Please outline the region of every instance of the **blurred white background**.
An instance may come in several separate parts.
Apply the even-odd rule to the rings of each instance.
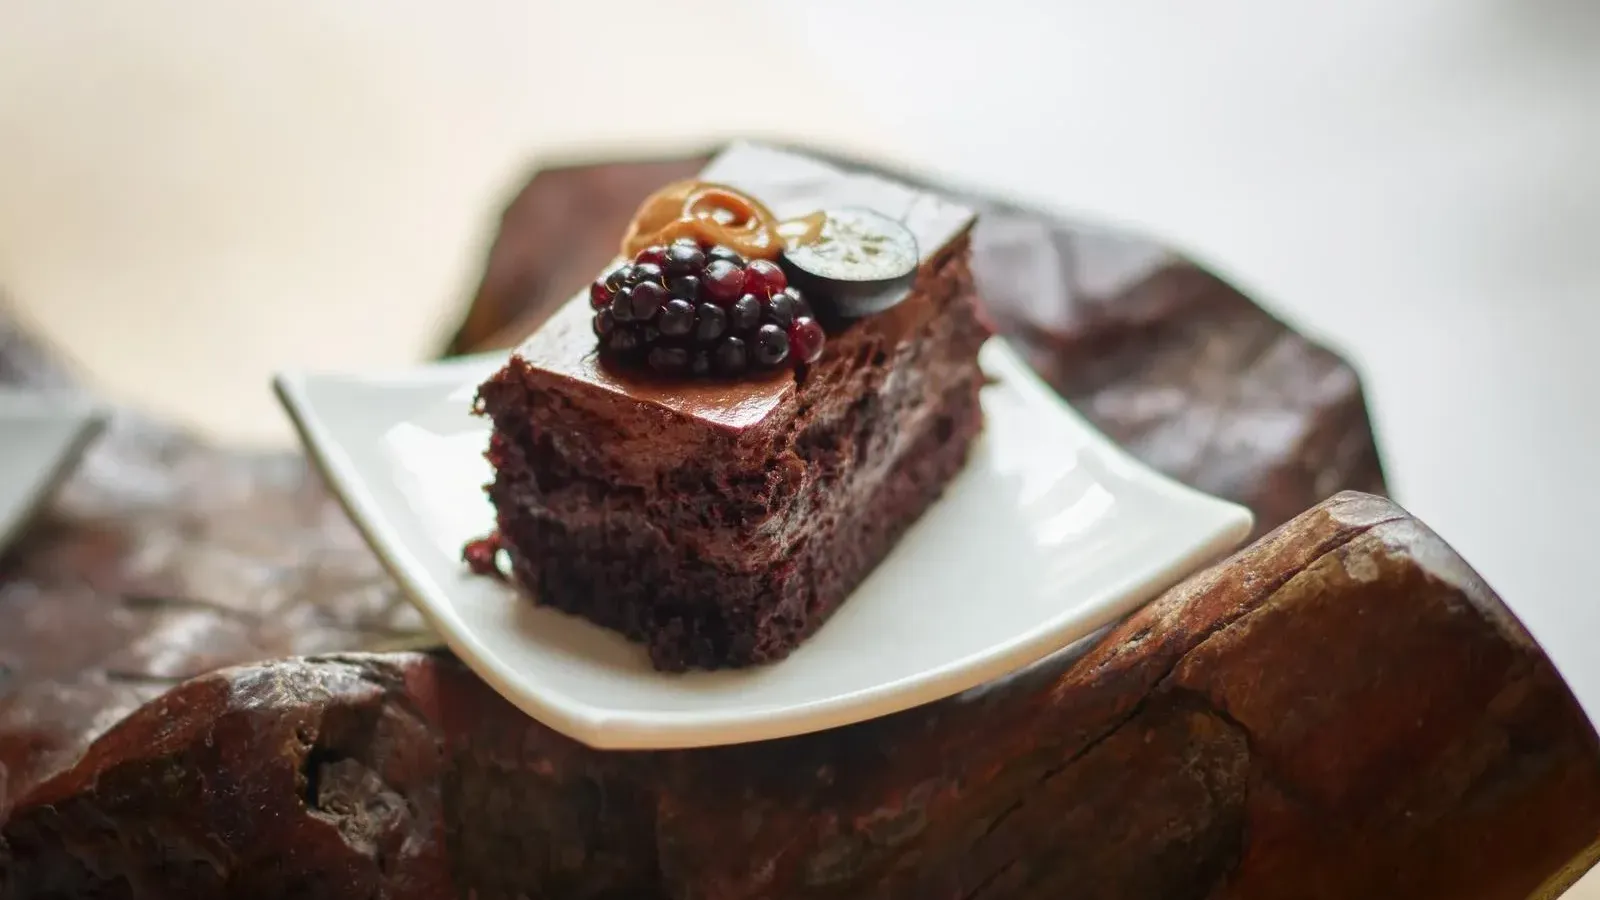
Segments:
[[[286,444],[290,434],[265,385],[275,367],[355,368],[411,361],[432,351],[471,285],[500,206],[533,161],[600,149],[701,146],[717,135],[793,137],[893,159],[1047,205],[1141,225],[1188,248],[1362,368],[1396,497],[1440,531],[1494,584],[1552,654],[1590,711],[1600,710],[1600,611],[1587,570],[1600,506],[1600,383],[1592,347],[1600,333],[1600,8],[1588,0],[1355,0],[1317,5],[1251,0],[1038,3],[1033,0],[862,2],[855,0],[563,4],[497,0],[440,4],[409,0],[146,0],[140,3],[0,0],[0,286],[108,392],[231,440]]]

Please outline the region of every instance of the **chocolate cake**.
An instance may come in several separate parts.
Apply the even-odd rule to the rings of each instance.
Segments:
[[[746,286],[776,278],[761,300],[764,319],[789,328],[763,324],[741,341],[726,339],[705,350],[693,338],[723,333],[723,318],[739,311],[725,299],[694,306],[694,291],[711,291],[722,246],[708,251],[686,307],[662,307],[657,288],[639,289],[638,268],[681,295],[661,247],[639,229],[682,241],[687,256],[695,243],[672,229],[684,221],[642,210],[624,243],[623,267],[562,307],[479,390],[478,407],[494,424],[488,455],[496,474],[487,490],[497,512],[497,538],[514,575],[535,601],[581,616],[644,643],[660,669],[740,667],[779,660],[819,629],[960,471],[981,428],[979,348],[990,333],[979,317],[968,252],[973,210],[907,186],[759,145],[735,144],[709,163],[700,182],[730,188],[785,222],[784,276],[748,261]],[[871,290],[805,261],[800,234],[823,220],[821,210],[840,219],[877,216],[901,230],[912,250],[903,279],[885,278]],[[682,343],[665,336],[682,330],[667,318],[680,308],[703,309]],[[636,317],[625,305],[628,291],[648,296],[652,308]],[[770,333],[779,346],[764,358],[761,342]],[[731,219],[719,211],[702,219],[714,227]],[[829,327],[809,337],[811,315]]]

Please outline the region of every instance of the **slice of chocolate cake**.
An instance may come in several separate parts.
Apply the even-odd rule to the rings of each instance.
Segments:
[[[479,389],[479,406],[495,425],[488,454],[496,473],[488,492],[497,511],[498,541],[533,600],[589,619],[648,645],[653,663],[663,669],[738,667],[781,659],[824,623],[958,473],[982,424],[976,354],[989,333],[979,317],[967,249],[974,211],[900,184],[757,145],[739,144],[719,155],[695,182],[669,186],[644,205],[625,239],[619,268],[563,307]]]

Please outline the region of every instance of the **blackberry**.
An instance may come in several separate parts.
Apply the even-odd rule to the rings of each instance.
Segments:
[[[731,330],[741,333],[752,331],[761,323],[762,307],[758,299],[753,295],[746,294],[742,297],[729,308],[729,323]]]
[[[631,288],[631,304],[632,318],[637,321],[648,322],[654,317],[668,300],[668,291],[658,283],[651,281],[645,281]]]
[[[624,287],[614,294],[610,310],[617,322],[626,323],[634,321],[632,298],[632,288]]]
[[[633,265],[629,283],[636,285],[643,283],[648,283],[664,284],[664,272],[661,266],[646,262],[640,262]]]
[[[674,299],[661,308],[656,324],[663,336],[674,337],[683,337],[695,329],[696,308],[686,301]]]
[[[665,374],[677,374],[688,368],[690,360],[688,351],[682,347],[667,345],[658,345],[649,350],[647,360],[649,367]]]
[[[606,341],[607,348],[614,354],[623,355],[631,354],[640,347],[641,341],[637,332],[630,328],[616,328],[610,334]]]
[[[751,370],[814,363],[821,354],[827,337],[798,290],[788,284],[784,270],[769,260],[750,260],[724,246],[706,247],[686,238],[669,244],[649,246],[593,283],[589,288],[594,330],[604,355],[617,362],[644,367],[667,376],[737,377]]]
[[[786,293],[779,293],[770,297],[767,304],[765,318],[783,328],[787,329],[797,318],[798,308],[793,298]],[[634,291],[636,292],[646,286],[642,285]],[[635,302],[636,311],[639,305]]]
[[[753,345],[755,360],[764,366],[772,367],[782,363],[788,357],[790,349],[788,337],[784,329],[774,324],[764,324],[756,332]]]
[[[700,280],[698,276],[692,275],[672,276],[667,285],[669,293],[676,298],[686,300],[692,303],[698,302],[700,298]]]
[[[747,352],[746,343],[742,338],[735,336],[729,336],[719,342],[714,352],[714,360],[716,368],[725,375],[737,375],[743,373],[747,366]]]
[[[728,321],[728,314],[723,308],[709,303],[704,303],[695,308],[695,338],[702,343],[710,343],[723,335],[727,329]]]
[[[613,293],[630,282],[633,272],[632,265],[624,264],[610,271],[600,282]]]

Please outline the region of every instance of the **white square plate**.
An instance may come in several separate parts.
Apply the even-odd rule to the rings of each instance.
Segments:
[[[503,363],[507,354],[466,358],[385,376],[279,375],[276,388],[314,458],[374,548],[455,653],[512,702],[540,721],[584,743],[603,748],[675,748],[762,740],[844,725],[942,698],[1025,666],[1120,618],[1189,573],[1233,548],[1253,525],[1248,510],[1189,489],[1141,465],[1101,436],[1037,377],[1002,340],[991,339],[980,360],[995,383],[984,389],[985,431],[965,469],[873,574],[811,639],[782,662],[748,670],[670,674],[654,671],[642,648],[607,630],[519,597],[515,587],[469,573],[461,561],[462,545],[493,528],[493,512],[480,487],[492,476],[484,454],[489,425],[468,413],[475,386]]]
[[[51,492],[72,470],[84,450],[103,425],[104,415],[98,408],[75,396],[0,388],[0,553],[4,551]]]

